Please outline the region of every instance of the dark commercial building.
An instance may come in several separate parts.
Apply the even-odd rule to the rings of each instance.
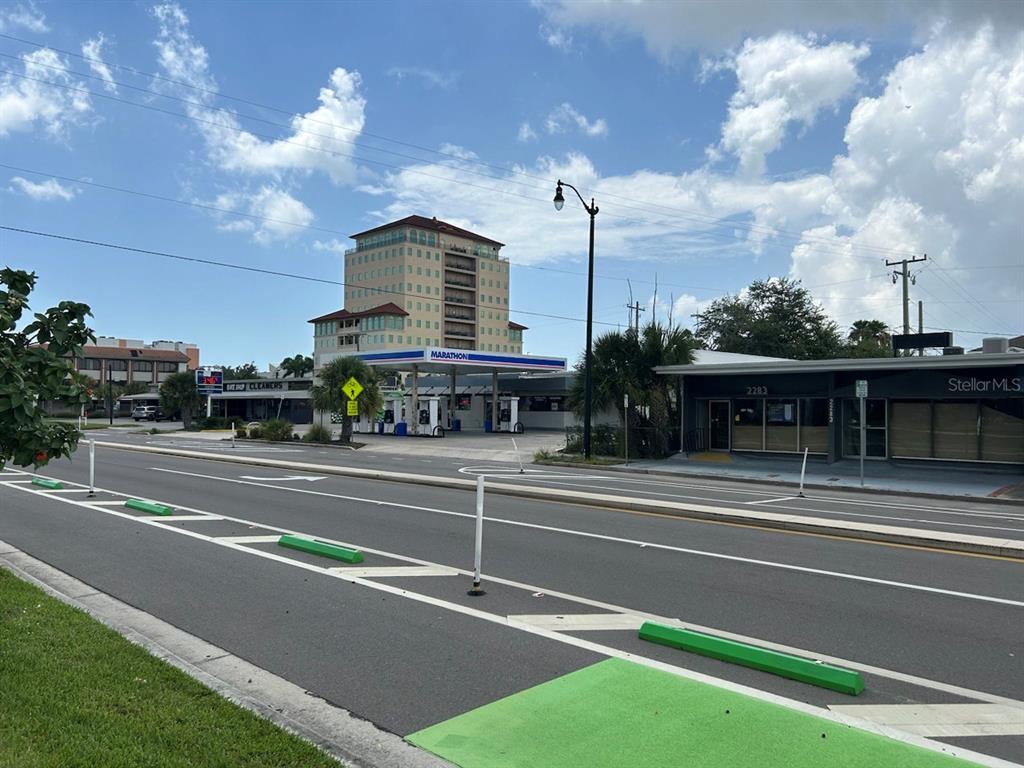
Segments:
[[[918,357],[797,361],[710,354],[692,365],[662,366],[655,370],[677,380],[681,402],[681,431],[685,451],[732,451],[799,454],[804,451],[826,457],[828,462],[860,456],[860,423],[864,417],[866,457],[878,460],[916,460],[997,464],[1024,467],[1024,352],[1004,352]],[[862,416],[856,382],[865,380],[868,392]]]

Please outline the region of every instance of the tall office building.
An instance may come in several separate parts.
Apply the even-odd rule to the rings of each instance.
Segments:
[[[509,321],[509,262],[499,255],[504,244],[436,219],[413,215],[351,236],[357,244],[344,255],[345,308],[313,319],[315,361],[317,369],[334,358],[355,352],[433,347],[522,354],[522,325]]]

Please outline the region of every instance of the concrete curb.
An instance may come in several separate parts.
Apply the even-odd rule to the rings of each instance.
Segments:
[[[537,465],[617,472],[619,473],[668,477],[678,480],[695,479],[706,479],[747,484],[771,485],[798,488],[800,483],[794,481],[718,474],[711,472],[677,472],[653,468],[629,468],[621,464],[609,465],[594,465],[577,462],[541,461],[532,462]],[[868,486],[863,488],[817,482],[804,482],[804,488],[809,489],[851,491],[876,495],[891,495],[895,493],[906,493],[923,498],[1000,504],[1004,505],[1015,500],[991,496],[945,494],[934,492],[900,491]],[[1019,477],[1013,474],[1009,477]]]
[[[0,540],[0,566],[65,603],[79,609],[226,698],[304,739],[352,768],[456,768],[449,763],[407,743],[399,736],[383,730],[288,681],[151,615],[126,604],[5,543]]]
[[[844,538],[926,547],[953,551],[993,555],[1024,560],[1024,540],[1004,539],[927,530],[740,509],[616,496],[548,488],[534,488],[491,482],[486,485],[490,492],[508,496],[566,503],[583,503],[606,509],[654,513],[689,518],[827,535]],[[317,464],[265,458],[229,456],[186,450],[100,442],[95,445],[115,449],[221,462],[311,472],[373,480],[469,490],[475,490],[475,480]]]
[[[362,553],[358,550],[287,534],[280,536],[277,543],[281,546],[349,563],[360,563],[364,560]]]

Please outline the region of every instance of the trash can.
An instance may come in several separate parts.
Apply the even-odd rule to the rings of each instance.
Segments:
[[[457,432],[461,432],[461,419],[453,419],[452,424],[452,430],[450,431]]]
[[[485,433],[489,433],[493,432],[493,422],[489,419],[484,419],[484,429]]]
[[[397,422],[395,425],[395,436],[407,436],[407,422]]]

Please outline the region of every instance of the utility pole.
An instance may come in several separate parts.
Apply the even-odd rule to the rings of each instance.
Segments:
[[[924,331],[923,320],[923,301],[919,300],[918,303],[918,333],[922,335]],[[924,356],[923,346],[922,348],[919,348],[919,356]]]
[[[634,328],[638,333],[640,324],[639,313],[647,310],[641,306],[638,300],[634,303],[625,305],[628,310],[629,310],[630,328]]]
[[[925,253],[922,257],[915,257],[912,259],[906,259],[894,261],[886,261],[886,266],[893,266],[902,265],[901,271],[894,270],[892,274],[894,284],[902,276],[903,318],[903,334],[910,334],[909,293],[909,282],[916,284],[916,276],[911,276],[908,266],[913,263],[922,262],[928,259]]]

